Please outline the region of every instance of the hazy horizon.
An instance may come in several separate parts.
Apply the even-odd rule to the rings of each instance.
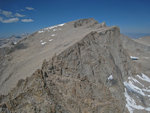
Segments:
[[[150,6],[150,1],[146,0],[131,0],[133,1],[128,0],[124,1],[125,0],[93,0],[95,1],[87,0],[62,0],[64,1],[56,0],[50,0],[52,1],[47,0],[43,1],[41,0],[35,1],[37,0],[23,0],[25,1],[16,0],[12,1],[8,0],[0,0],[0,38],[5,37],[7,37],[13,35],[20,35],[24,33],[32,33],[38,30],[46,27],[71,21],[84,18],[93,18],[101,23],[101,22],[105,21],[108,26],[110,26],[115,25],[120,27],[121,34],[122,33],[131,33],[135,34],[137,33],[146,34],[150,34],[150,30],[149,32],[150,26],[150,9],[149,4]]]

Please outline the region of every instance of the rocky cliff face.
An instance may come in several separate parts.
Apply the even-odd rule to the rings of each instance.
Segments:
[[[42,68],[35,71],[31,77],[27,77],[25,80],[21,79],[18,83],[16,87],[7,95],[2,95],[0,98],[0,111],[3,113],[16,113],[14,112],[31,113],[129,113],[125,106],[126,102],[124,94],[124,87],[123,82],[130,76],[134,73],[130,59],[125,51],[122,46],[120,40],[120,33],[119,28],[115,27],[106,27],[104,23],[103,25],[97,25],[95,26],[100,26],[103,28],[100,30],[96,30],[92,31],[86,35],[81,39],[60,53],[58,55],[57,53],[49,60],[43,62]],[[85,23],[89,23],[84,20],[80,20],[73,25],[76,27],[78,27]],[[92,25],[95,25],[95,21]]]
[[[57,43],[61,48],[55,46],[55,54],[48,59],[44,60],[41,69],[36,70],[31,76],[24,79],[19,80],[15,88],[6,95],[0,95],[0,112],[5,113],[70,113],[128,113],[125,94],[124,95],[125,90],[124,81],[128,81],[128,78],[136,74],[134,67],[128,54],[124,49],[120,40],[120,31],[118,27],[107,27],[104,23],[100,24],[93,19],[83,19],[66,24],[66,36],[62,32],[60,36],[64,36],[66,43],[61,43],[60,39],[64,37],[59,38]],[[41,30],[39,34],[35,33],[34,36],[24,41],[31,40],[36,43],[35,39],[43,36],[43,32],[47,33],[47,31]],[[68,28],[72,28],[74,30],[67,32]],[[63,50],[61,49],[63,44],[65,45]],[[44,52],[46,48],[42,47]],[[56,41],[57,38],[52,39]],[[54,46],[47,46],[52,48]],[[70,33],[71,31],[71,35],[67,35]],[[45,51],[48,52],[53,53],[50,51]],[[36,59],[35,55],[33,59]],[[57,52],[57,47],[59,52]],[[51,27],[49,30],[53,28]],[[56,27],[54,27],[56,31]],[[67,36],[71,38],[67,38]],[[30,58],[30,62],[32,61]]]

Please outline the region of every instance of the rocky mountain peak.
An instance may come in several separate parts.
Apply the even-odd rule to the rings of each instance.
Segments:
[[[86,25],[91,26],[97,24],[98,24],[98,20],[97,22],[96,20],[92,18],[87,18],[89,19],[80,19],[74,22],[74,26],[75,28],[80,27]]]
[[[124,87],[123,82],[126,77],[130,76],[129,71],[133,72],[129,64],[129,60],[126,56],[126,53],[122,47],[119,39],[120,33],[119,28],[115,27],[111,27],[96,31],[91,31],[75,43],[71,45],[60,53],[56,54],[49,60],[44,60],[43,64],[41,69],[37,70],[33,75],[25,80],[20,80],[16,88],[11,91],[8,95],[1,97],[0,102],[2,103],[1,107],[4,111],[15,112],[42,112],[44,113],[49,112],[53,113],[57,112],[59,113],[64,112],[70,113],[77,112],[75,113],[92,112],[94,113],[103,112],[122,113],[127,111],[125,106]],[[75,22],[76,27],[86,24],[91,25],[98,23],[92,19],[84,19]]]
[[[146,93],[142,93],[146,90],[141,90],[134,86],[135,79],[133,75],[137,74],[134,64],[130,58],[128,51],[124,47],[119,28],[115,26],[111,27],[106,26],[105,22],[99,24],[95,19],[80,19],[80,20],[62,24],[42,29],[19,43],[27,47],[15,50],[11,53],[7,55],[13,58],[9,60],[5,59],[0,65],[3,66],[1,73],[0,86],[1,90],[0,91],[3,95],[0,96],[0,112],[5,113],[15,112],[42,113],[127,113],[131,113],[136,107],[134,100],[130,94],[136,92],[134,97],[136,97],[140,100],[139,102],[146,106],[145,96],[143,99],[143,95],[150,96]],[[146,77],[149,83],[150,78],[143,74],[136,77],[145,80]],[[143,107],[139,107],[143,110],[145,108],[149,112],[149,108]],[[15,87],[11,87],[17,82],[18,82]]]

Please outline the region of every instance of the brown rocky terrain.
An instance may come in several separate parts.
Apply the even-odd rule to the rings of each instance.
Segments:
[[[4,95],[0,95],[0,112],[5,113],[54,113],[126,113],[135,111],[136,113],[141,112],[149,112],[147,97],[148,93],[145,98],[140,91],[133,87],[130,83],[131,78],[135,78],[137,74],[141,73],[140,68],[137,64],[130,59],[131,52],[128,50],[135,51],[125,47],[127,39],[123,40],[118,27],[107,27],[104,23],[100,24],[93,19],[82,19],[79,20],[43,29],[33,34],[21,41],[16,45],[14,47],[10,48],[8,53],[2,55],[3,60],[1,64],[1,68],[0,85],[0,93]],[[129,102],[133,99],[128,100],[129,95],[140,97],[140,99],[135,99],[136,102],[144,107],[140,109],[130,104],[137,104]],[[146,86],[148,84],[142,83]]]

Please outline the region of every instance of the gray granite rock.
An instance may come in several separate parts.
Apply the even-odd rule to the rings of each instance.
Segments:
[[[23,79],[19,80],[17,86],[6,95],[0,96],[0,108],[1,112],[8,113],[46,113],[128,113],[128,112],[125,106],[126,103],[124,95],[124,88],[123,81],[127,79],[131,74],[135,73],[130,59],[128,55],[122,46],[120,39],[120,31],[118,27],[107,27],[100,30],[95,30],[91,31],[75,43],[71,45],[64,50],[59,53],[57,53],[49,60],[44,60],[41,69],[36,70],[32,76],[28,77],[24,80]],[[92,21],[92,25],[96,22],[90,19],[88,20],[82,20],[75,22],[74,27],[78,27],[88,23]]]

